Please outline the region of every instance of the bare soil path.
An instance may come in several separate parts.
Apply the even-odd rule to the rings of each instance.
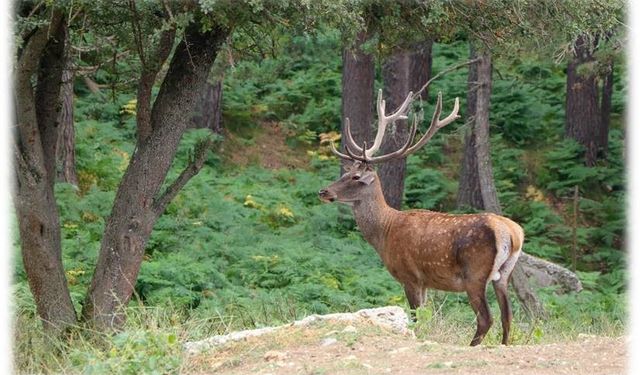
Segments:
[[[574,341],[538,345],[491,346],[467,347],[417,340],[410,335],[395,333],[375,325],[349,322],[323,322],[306,327],[289,327],[267,335],[255,337],[232,343],[198,354],[187,356],[182,373],[251,374],[482,374],[492,375],[533,374],[539,375],[564,374],[583,374],[596,375],[625,374],[627,342],[624,337],[613,338],[582,335]]]

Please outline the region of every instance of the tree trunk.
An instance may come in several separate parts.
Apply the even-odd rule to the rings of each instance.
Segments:
[[[580,67],[595,62],[592,52],[592,46],[581,35],[575,43],[575,57],[568,63],[567,72],[566,117],[565,137],[574,139],[586,148],[585,163],[589,166],[594,166],[597,160],[599,148],[601,148],[602,116],[599,106],[597,75],[592,71],[579,71]]]
[[[491,56],[487,53],[479,53],[480,61],[476,64],[478,83],[474,121],[475,139],[475,149],[477,165],[478,178],[484,209],[493,212],[500,214],[501,210],[493,177],[492,166],[490,151],[489,122],[490,100],[492,88],[492,69]]]
[[[501,214],[502,212],[497,195],[492,172],[489,137],[489,114],[492,78],[491,56],[485,52],[477,53],[471,45],[470,54],[471,59],[479,57],[479,62],[469,67],[468,83],[469,87],[468,102],[468,118],[471,123],[465,141],[465,151],[460,179],[460,190],[458,194],[458,203],[459,207],[469,206],[478,209]],[[543,316],[544,312],[542,305],[531,287],[522,267],[522,262],[518,262],[513,271],[511,281],[522,306],[531,316]]]
[[[400,49],[396,50],[383,65],[384,96],[387,104],[387,110],[389,114],[400,106],[410,91],[417,92],[429,79],[431,72],[431,41],[427,41],[414,45],[410,50]],[[392,160],[382,164],[378,172],[387,205],[400,210],[402,204],[404,189],[404,181],[406,165],[406,158]],[[408,128],[406,120],[400,120],[392,124],[380,148],[380,153],[384,154],[398,150],[404,145],[408,136]]]
[[[69,293],[61,256],[61,237],[58,211],[54,195],[56,131],[59,107],[59,96],[62,73],[66,27],[63,13],[53,10],[50,25],[43,25],[32,34],[20,52],[16,66],[15,99],[17,127],[14,136],[14,159],[17,181],[14,198],[19,225],[22,256],[29,285],[34,297],[38,313],[46,331],[57,333],[76,323],[76,315]],[[35,96],[32,87],[32,79],[37,69],[37,83]]]
[[[343,49],[342,96],[342,139],[345,140],[344,129],[344,120],[349,117],[351,132],[357,144],[362,146],[365,140],[369,146],[373,138],[371,130],[373,122],[375,63],[373,56],[362,51],[362,46],[367,40],[366,32],[360,32],[352,48]],[[340,176],[344,172],[347,161],[341,160]],[[344,151],[344,141],[340,150]]]
[[[599,140],[598,145],[602,152],[602,156],[605,156],[608,151],[608,139],[611,111],[613,90],[614,70],[614,62],[610,61],[608,65],[608,71],[604,77],[600,107],[601,113],[601,122],[599,130]]]
[[[148,238],[156,221],[171,200],[194,174],[200,170],[206,157],[206,146],[197,150],[198,156],[161,195],[160,190],[175,156],[179,142],[188,125],[183,116],[192,113],[203,89],[220,46],[229,34],[228,30],[215,27],[205,32],[200,31],[201,25],[193,22],[185,32],[183,41],[177,46],[149,117],[149,124],[138,123],[139,128],[137,147],[118,189],[111,214],[107,221],[96,268],[84,305],[82,316],[100,328],[120,328],[124,322],[123,310],[132,295]],[[144,98],[146,91],[141,87],[138,94]]]
[[[464,153],[459,181],[459,189],[457,199],[457,204],[458,208],[484,208],[484,203],[482,198],[476,153],[476,135],[475,124],[477,101],[478,79],[478,70],[475,64],[469,67],[467,86],[468,84],[467,99],[466,123],[468,126],[465,137]],[[470,60],[477,57],[473,48],[474,47],[470,47]]]
[[[190,121],[190,128],[204,128],[209,129],[218,134],[222,134],[221,118],[222,110],[222,97],[223,93],[222,88],[222,78],[213,84],[207,82],[205,88],[202,92],[193,115]]]
[[[75,73],[73,67],[73,60],[70,47],[71,46],[67,45],[65,55],[65,63],[62,75],[62,82],[60,94],[61,99],[61,108],[58,121],[59,123],[56,158],[59,168],[57,168],[57,180],[69,183],[77,186],[78,182],[75,163],[75,140],[74,117],[74,85]]]

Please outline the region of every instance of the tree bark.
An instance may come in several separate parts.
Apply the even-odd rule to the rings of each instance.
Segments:
[[[24,48],[20,52],[16,66],[15,101],[17,127],[14,136],[14,162],[17,180],[14,198],[19,225],[22,257],[29,285],[34,297],[38,313],[47,332],[58,333],[75,324],[76,315],[69,293],[61,257],[61,237],[58,211],[54,195],[56,128],[59,108],[58,104],[62,72],[66,26],[63,13],[54,9],[49,24],[41,26],[26,40]],[[32,92],[32,78],[37,73],[36,93]]]
[[[151,133],[153,129],[152,118],[151,120],[152,110],[151,105],[152,89],[155,83],[156,78],[162,66],[168,57],[174,44],[175,34],[175,27],[162,32],[159,42],[154,51],[143,61],[142,73],[138,84],[136,114],[137,134],[138,142],[144,141]],[[143,38],[140,34],[137,38]]]
[[[490,151],[489,122],[490,101],[492,86],[492,69],[491,56],[486,52],[478,55],[480,59],[476,66],[477,70],[478,86],[476,94],[475,123],[475,149],[477,165],[478,178],[484,209],[496,213],[501,213],[501,209],[494,181]]]
[[[599,149],[603,147],[602,143],[602,114],[600,110],[598,96],[598,85],[596,72],[586,71],[579,72],[579,68],[585,64],[591,64],[595,61],[590,43],[581,35],[575,43],[575,57],[568,62],[567,73],[566,116],[565,137],[574,139],[585,147],[585,164],[593,167],[597,161]]]
[[[477,102],[478,78],[478,70],[475,64],[469,67],[467,84],[468,88],[467,93],[467,101],[466,122],[468,125],[465,136],[464,153],[459,181],[459,189],[457,199],[457,204],[458,208],[472,207],[479,208],[483,208],[484,204],[481,193],[480,180],[478,174],[478,164],[476,154],[476,137],[475,122]],[[470,47],[470,60],[477,57],[473,48],[474,47]]]
[[[387,103],[387,110],[389,114],[400,106],[410,91],[417,92],[428,80],[431,74],[431,41],[426,41],[415,45],[408,49],[398,49],[390,56],[383,66],[384,96]],[[400,209],[403,201],[405,171],[406,167],[406,158],[392,160],[382,164],[378,172],[387,204],[396,209]],[[384,154],[398,150],[404,145],[408,136],[408,128],[406,120],[400,120],[392,124],[380,147],[380,153]],[[425,98],[428,94],[425,90]]]
[[[363,51],[362,47],[368,37],[365,32],[360,32],[353,47],[344,49],[342,59],[343,63],[342,82],[342,118],[343,124],[341,130],[343,140],[345,139],[344,130],[344,122],[347,117],[350,121],[351,133],[360,147],[366,141],[369,146],[373,138],[372,134],[374,93],[375,63],[373,56]],[[348,162],[341,159],[340,175],[342,175]],[[344,151],[344,142],[342,142],[341,151]]]
[[[190,128],[203,128],[210,129],[215,133],[222,134],[222,126],[221,122],[222,108],[222,94],[223,96],[222,86],[223,81],[222,78],[212,84],[207,82],[198,102],[193,116],[190,121]]]
[[[73,59],[70,53],[71,49],[67,41],[64,66],[62,74],[62,80],[60,94],[61,107],[58,121],[59,123],[56,158],[59,167],[57,170],[57,180],[69,183],[77,186],[78,182],[75,163],[75,140],[74,117],[74,85],[75,73],[73,67]]]
[[[172,163],[180,140],[187,127],[184,117],[191,114],[203,89],[213,63],[221,45],[230,32],[217,26],[207,31],[200,31],[201,25],[194,23],[187,27],[183,41],[177,47],[150,114],[150,133],[138,133],[137,150],[133,155],[118,189],[111,214],[107,221],[96,268],[84,305],[82,316],[100,328],[120,328],[124,322],[123,310],[132,294],[144,253],[145,246],[155,223],[170,201],[191,177],[197,173],[203,165],[207,149],[200,149],[197,156],[174,183],[161,194],[160,190]]]
[[[601,118],[601,123],[599,129],[599,139],[598,146],[602,151],[602,155],[605,156],[608,151],[608,138],[612,103],[614,72],[614,62],[610,61],[608,64],[608,72],[605,74],[603,83],[601,100],[600,104]]]

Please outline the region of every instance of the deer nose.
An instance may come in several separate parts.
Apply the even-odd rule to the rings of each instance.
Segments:
[[[335,201],[336,198],[334,194],[333,194],[327,189],[323,189],[318,192],[318,194],[320,199],[325,202],[331,202]]]

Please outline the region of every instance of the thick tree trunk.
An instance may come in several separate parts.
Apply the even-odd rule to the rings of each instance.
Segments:
[[[579,68],[585,64],[594,62],[591,45],[581,35],[575,43],[575,56],[568,64],[567,73],[566,118],[565,136],[574,139],[586,148],[585,163],[589,166],[594,166],[598,157],[598,152],[601,147],[602,117],[599,105],[597,75],[593,72],[579,72]]]
[[[222,134],[221,113],[222,115],[222,97],[223,93],[222,88],[222,78],[213,84],[207,82],[205,88],[202,92],[193,115],[190,121],[190,128],[207,128],[218,134]]]
[[[410,91],[416,92],[429,80],[431,73],[431,40],[413,46],[410,50],[400,49],[394,52],[385,63],[383,67],[384,95],[387,105],[387,112],[390,113],[400,106]],[[403,200],[405,171],[406,167],[406,157],[389,161],[381,165],[378,172],[387,205],[400,210]],[[399,120],[390,127],[380,149],[380,153],[384,154],[398,150],[404,145],[408,136],[408,128],[406,120]]]
[[[167,72],[149,116],[149,124],[137,124],[143,126],[138,134],[138,145],[118,189],[111,214],[107,221],[96,268],[82,313],[84,319],[91,321],[101,328],[119,328],[124,321],[123,309],[132,295],[148,238],[156,221],[171,200],[191,177],[199,171],[205,160],[207,147],[200,148],[195,161],[160,195],[160,190],[174,158],[180,140],[187,126],[184,116],[192,112],[203,89],[220,46],[228,35],[228,31],[215,27],[205,32],[200,31],[200,25],[196,23],[190,25],[185,32],[184,40],[177,46]],[[147,92],[142,89],[138,92],[143,95]]]
[[[343,63],[342,82],[342,117],[343,125],[341,131],[343,140],[345,139],[344,130],[344,120],[349,117],[352,136],[358,145],[362,146],[365,140],[369,146],[373,138],[372,134],[374,93],[375,63],[373,56],[362,51],[362,46],[367,40],[366,32],[359,32],[353,48],[344,48],[342,59]],[[340,176],[344,173],[344,168],[349,162],[341,160]],[[341,142],[342,146],[341,150],[344,152],[344,142]]]
[[[53,10],[50,25],[41,26],[27,41],[19,56],[16,66],[15,99],[17,127],[14,136],[14,162],[17,178],[14,197],[19,224],[22,256],[29,285],[34,296],[38,313],[42,320],[45,330],[52,332],[60,332],[76,322],[76,315],[69,293],[61,257],[61,240],[58,210],[54,196],[56,129],[59,107],[58,103],[62,72],[66,26],[63,13]],[[37,70],[37,87],[35,96],[32,87],[32,79]]]
[[[69,183],[77,186],[78,182],[75,163],[75,140],[74,117],[74,85],[75,73],[73,67],[73,59],[70,50],[71,50],[67,44],[65,56],[65,63],[62,75],[62,83],[60,95],[61,107],[58,121],[59,125],[56,157],[58,166],[57,173],[57,180]]]

